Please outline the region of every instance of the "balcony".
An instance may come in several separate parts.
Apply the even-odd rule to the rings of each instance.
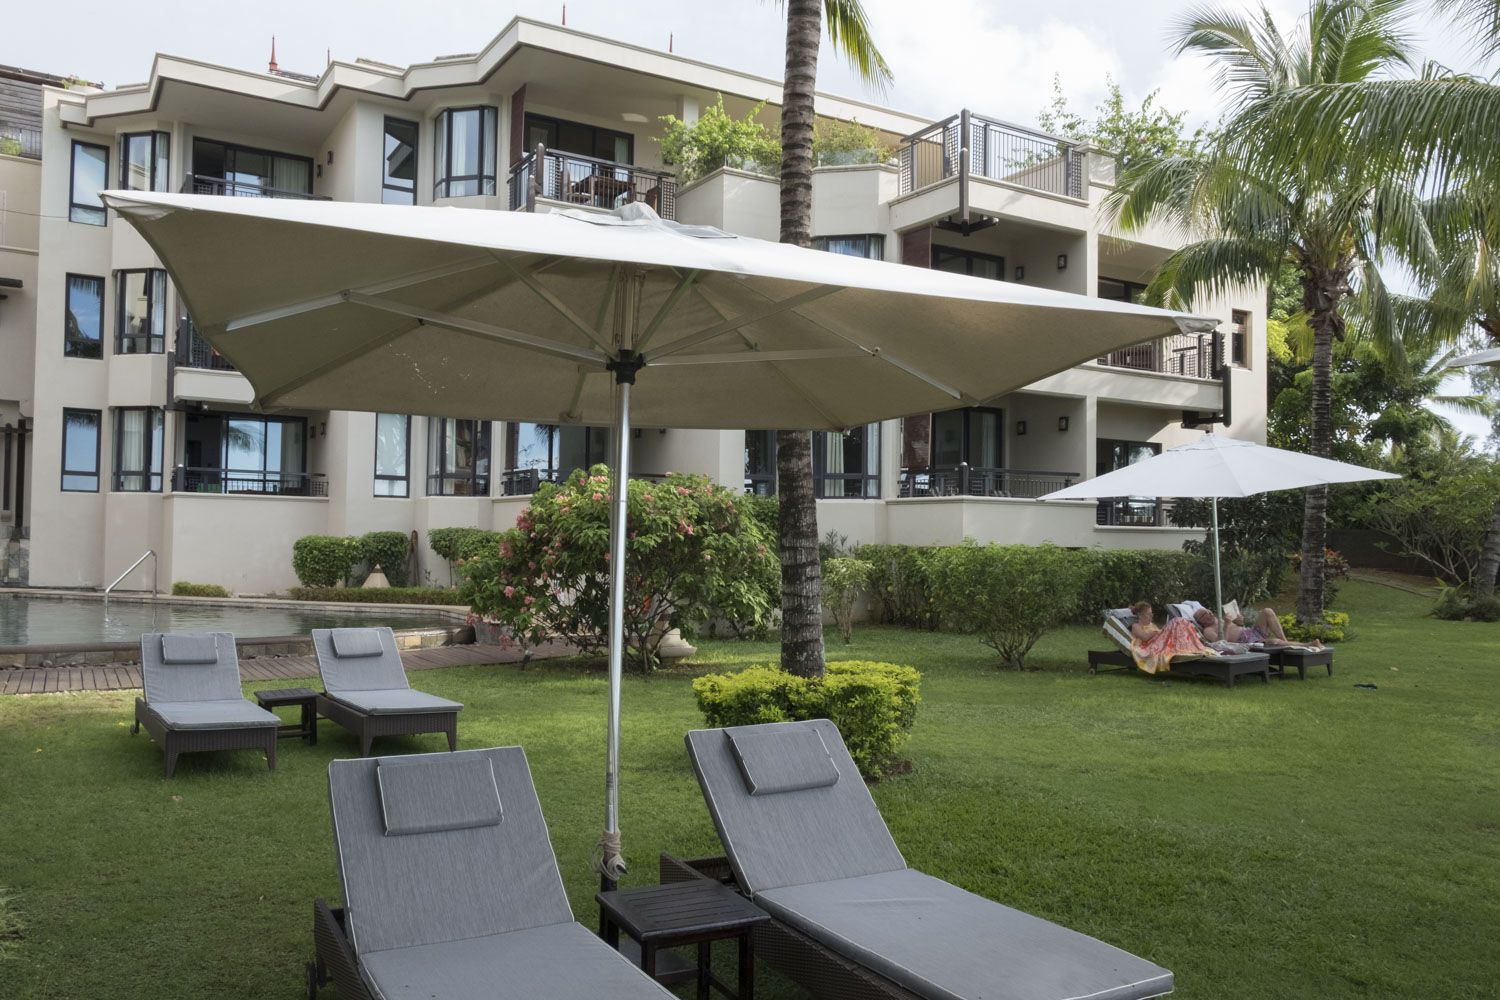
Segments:
[[[565,469],[528,467],[507,470],[502,473],[501,485],[501,496],[529,496],[535,494],[543,483],[562,484],[577,469]],[[632,472],[629,477],[632,480],[648,482],[660,482],[668,478],[666,474],[656,473]]]
[[[1101,366],[1206,380],[1218,380],[1224,363],[1224,336],[1218,333],[1201,334],[1180,334],[1124,348],[1095,360]]]
[[[1085,154],[1080,145],[1045,133],[976,115],[966,110],[904,138],[899,149],[900,194],[905,195],[955,177],[965,188],[970,177],[979,177],[1075,199],[1085,198]]]
[[[171,483],[173,491],[178,493],[286,496],[307,497],[328,497],[327,479],[321,474],[264,470],[238,470],[213,467],[198,467],[176,466],[173,470]]]
[[[955,467],[936,467],[924,469],[902,469],[898,479],[898,496],[902,498],[925,497],[984,497],[1034,499],[1073,484],[1083,478],[1077,473],[974,467],[962,463]]]
[[[41,160],[42,154],[42,134],[39,128],[21,125],[0,125],[0,154]]]
[[[195,326],[190,319],[184,319],[178,326],[175,348],[175,363],[179,367],[223,371],[236,371],[235,367],[207,342],[198,336]]]
[[[240,197],[300,199],[305,200],[331,200],[327,197],[304,192],[279,188],[255,182],[233,178],[194,174],[187,174],[179,192],[205,195]]]
[[[629,202],[643,202],[664,219],[676,219],[676,176],[666,172],[539,147],[524,156],[512,169],[509,178],[509,205],[512,210],[534,211],[538,200],[547,200],[574,206],[608,211]]]

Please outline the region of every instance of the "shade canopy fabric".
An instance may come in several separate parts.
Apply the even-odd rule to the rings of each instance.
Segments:
[[[613,214],[543,213],[106,191],[104,199],[143,234],[171,273],[201,334],[250,380],[259,407],[370,410],[455,417],[606,425],[612,420],[609,362],[618,352],[621,326],[644,361],[632,406],[635,425],[656,427],[846,429],[884,418],[981,403],[1111,350],[1183,331],[1212,331],[1217,320],[1040,288],[804,249],[662,221],[643,204],[629,205]]]
[[[1500,367],[1500,348],[1494,348],[1455,358],[1450,361],[1447,367],[1452,368],[1458,368],[1474,366],[1489,366]]]
[[[1159,455],[1044,496],[1041,500],[1087,499],[1139,496],[1160,497],[1244,497],[1271,491],[1359,481],[1401,478],[1394,474],[1209,433],[1194,441],[1168,450]]]

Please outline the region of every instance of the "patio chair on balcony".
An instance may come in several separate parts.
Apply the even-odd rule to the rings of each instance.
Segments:
[[[966,1000],[1133,1000],[1167,994],[1173,989],[1173,973],[1103,942],[971,893],[906,866],[833,722],[816,720],[689,732],[687,748],[739,890],[772,915],[756,953],[818,995]]]
[[[363,756],[368,756],[374,738],[383,736],[446,733],[450,752],[456,749],[456,725],[463,704],[411,689],[390,627],[379,628],[312,629],[313,645],[324,689],[317,699],[317,713],[357,735]]]
[[[1260,675],[1263,681],[1270,682],[1270,658],[1264,651],[1206,656],[1178,656],[1171,658],[1171,675],[1205,676],[1220,680],[1225,686],[1233,687],[1237,678],[1246,675]],[[1103,631],[1115,644],[1117,648],[1103,651],[1093,650],[1088,652],[1089,673],[1099,673],[1101,667],[1135,670],[1136,664],[1132,651],[1132,627],[1136,621],[1135,616],[1128,608],[1107,610],[1104,615]]]
[[[224,632],[196,634],[143,634],[140,641],[144,696],[136,698],[132,735],[143,727],[163,751],[165,777],[172,778],[179,754],[234,749],[258,749],[264,752],[269,770],[275,768],[279,718],[244,698],[233,635]]]
[[[573,918],[523,750],[514,747],[331,762],[328,793],[344,906],[336,909],[320,898],[314,904],[316,958],[308,966],[309,996],[331,978],[341,1000],[483,1000],[504,996],[544,1000],[603,997],[619,1000],[668,1000],[672,995]]]

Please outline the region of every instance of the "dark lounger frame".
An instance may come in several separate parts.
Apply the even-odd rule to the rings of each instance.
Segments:
[[[163,750],[165,778],[173,777],[179,755],[186,753],[243,749],[258,749],[264,752],[269,770],[275,770],[278,728],[274,726],[216,729],[172,729],[144,699],[137,697],[135,701],[135,720],[131,730],[133,736],[144,726],[150,736]]]
[[[1264,683],[1269,683],[1271,668],[1271,657],[1263,652],[1252,659],[1206,657],[1174,663],[1167,675],[1186,676],[1207,676],[1220,680],[1226,687],[1233,687],[1238,676],[1259,675]],[[1136,669],[1133,659],[1121,650],[1088,651],[1089,673],[1098,673],[1101,666],[1105,667],[1132,670]]]
[[[446,733],[450,752],[456,750],[458,711],[390,714],[368,714],[337,700],[324,691],[318,695],[316,703],[318,714],[356,735],[359,740],[362,756],[369,756],[372,742],[377,737],[434,733]]]

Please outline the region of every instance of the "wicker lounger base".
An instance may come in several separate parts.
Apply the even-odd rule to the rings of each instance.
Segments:
[[[775,918],[758,926],[754,932],[755,956],[821,1000],[922,1000],[917,994],[829,949]],[[662,853],[659,862],[659,878],[662,883],[675,882],[696,878],[712,878],[734,888],[736,882],[726,857],[680,859]]]
[[[1305,650],[1268,648],[1264,651],[1270,656],[1272,668],[1284,677],[1288,668],[1297,670],[1300,679],[1305,680],[1309,666],[1326,665],[1328,677],[1333,675],[1333,650],[1326,648],[1318,650]]]
[[[374,739],[378,737],[435,733],[446,733],[450,752],[456,750],[457,734],[457,712],[438,712],[395,714],[367,714],[327,696],[325,692],[318,696],[316,703],[317,713],[356,735],[359,740],[362,756],[368,756]]]
[[[315,958],[306,964],[308,1000],[316,1000],[319,988],[332,982],[339,996],[345,1000],[375,1000],[361,975],[352,945],[345,930],[344,918],[345,910],[341,907],[332,907],[321,897],[314,901],[314,932]]]
[[[246,749],[258,749],[264,752],[269,769],[274,770],[276,765],[277,727],[271,726],[219,729],[173,729],[139,696],[135,701],[135,720],[131,729],[132,734],[138,733],[143,726],[150,736],[163,749],[165,778],[171,778],[174,774],[178,758],[183,753]]]
[[[1265,653],[1257,656],[1228,658],[1211,657],[1174,663],[1169,675],[1184,676],[1204,676],[1219,679],[1226,687],[1233,687],[1238,676],[1259,675],[1264,682],[1269,683],[1271,668],[1270,656]],[[1100,666],[1135,670],[1134,660],[1121,650],[1089,651],[1088,656],[1090,673],[1098,673]]]

